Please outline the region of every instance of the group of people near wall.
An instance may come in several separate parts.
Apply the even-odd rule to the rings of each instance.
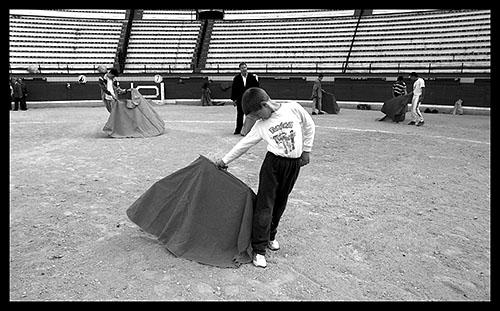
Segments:
[[[12,77],[9,82],[10,91],[9,110],[13,110],[16,111],[20,110],[25,111],[28,109],[27,106],[26,99],[28,95],[28,91],[26,85],[22,79],[18,77],[19,78]],[[12,102],[14,102],[14,108],[12,108]]]
[[[389,116],[395,123],[404,120],[408,104],[411,104],[411,120],[408,125],[422,126],[424,123],[424,119],[419,107],[425,97],[425,82],[415,71],[409,75],[409,79],[413,82],[412,89],[408,94],[406,85],[403,76],[399,76],[396,81],[392,86],[392,93],[393,97],[390,101],[385,103],[382,112],[387,113],[378,121],[383,121]],[[249,73],[247,64],[243,62],[239,64],[240,73],[234,76],[232,81],[231,98],[236,109],[236,126],[234,132],[235,135],[246,135],[255,122],[253,116],[244,116],[242,111],[241,100],[242,94],[248,89],[252,87],[259,87],[260,83],[256,74]],[[311,115],[321,115],[326,113],[322,108],[324,94],[332,94],[324,90],[321,83],[324,77],[324,73],[319,73],[317,79],[313,82],[311,98],[312,100]],[[211,105],[211,92],[209,86],[209,82],[205,82],[202,87],[201,106],[207,106]],[[463,111],[460,106],[462,102],[458,101],[455,105],[460,107],[454,109],[455,113]]]
[[[380,111],[386,114],[378,121],[383,121],[389,117],[393,122],[399,122],[404,121],[407,110],[407,105],[411,102],[411,120],[408,125],[422,126],[424,123],[424,119],[420,109],[420,105],[424,99],[425,91],[425,82],[417,73],[412,72],[409,77],[412,82],[413,82],[412,91],[408,93],[406,84],[404,80],[403,76],[398,76],[397,80],[392,86],[392,98],[385,101]]]

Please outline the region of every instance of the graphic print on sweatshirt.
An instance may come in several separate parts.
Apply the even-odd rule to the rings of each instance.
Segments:
[[[295,134],[296,134],[293,130],[293,120],[288,122],[282,122],[278,125],[268,128],[272,135],[273,133],[272,137],[278,146],[280,145],[283,147],[285,154],[288,154],[294,150],[295,150]]]

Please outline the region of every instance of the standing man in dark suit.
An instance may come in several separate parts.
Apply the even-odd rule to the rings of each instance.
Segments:
[[[234,133],[236,135],[241,135],[241,130],[243,126],[243,122],[244,114],[242,107],[242,98],[243,94],[248,88],[255,87],[260,87],[257,75],[248,72],[246,63],[243,62],[239,64],[240,73],[233,78],[231,95],[231,99],[234,103],[237,109],[237,113],[236,126]]]

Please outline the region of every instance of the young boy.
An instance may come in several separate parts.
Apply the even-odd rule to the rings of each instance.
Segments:
[[[393,98],[405,95],[407,94],[406,84],[404,81],[403,76],[398,76],[397,81],[393,84],[392,88],[393,92]]]
[[[223,157],[215,162],[216,166],[220,168],[227,168],[228,164],[243,154],[260,141],[265,140],[267,144],[267,153],[261,167],[259,175],[259,183],[255,207],[253,213],[252,233],[251,242],[253,250],[253,264],[258,267],[266,267],[266,246],[272,250],[279,250],[279,243],[275,239],[279,222],[285,209],[288,197],[292,190],[299,173],[300,167],[309,163],[315,132],[315,125],[311,117],[301,105],[295,102],[279,103],[272,101],[267,93],[262,88],[254,87],[245,91],[242,98],[242,107],[245,114],[256,118],[257,120],[248,134],[243,138]]]
[[[119,76],[119,72],[116,68],[112,68],[106,73],[102,76],[98,78],[98,82],[101,89],[101,97],[104,103],[107,110],[111,113],[113,102],[113,100],[118,101],[118,94],[124,94],[132,89],[122,89],[118,86],[118,82],[115,78]],[[101,66],[97,69],[102,73],[105,68],[103,70]]]
[[[422,102],[424,98],[425,92],[425,82],[422,78],[421,79],[415,71],[410,74],[410,78],[413,82],[413,91],[409,93],[412,94],[412,106],[411,110],[412,116],[412,121],[409,122],[408,125],[412,125],[421,126],[424,124],[424,119],[422,114],[420,111],[419,107]]]

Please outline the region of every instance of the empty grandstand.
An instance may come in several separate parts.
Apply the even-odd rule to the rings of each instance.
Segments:
[[[248,13],[245,19],[238,19],[215,21],[211,35],[206,65],[202,72],[227,72],[235,69],[239,61],[244,60],[253,68],[260,72],[279,73],[304,73],[319,72],[339,74],[350,73],[393,73],[413,71],[429,73],[489,73],[490,47],[490,12],[486,10],[427,10],[423,11],[375,15],[315,17],[253,19]]]
[[[113,66],[115,56],[126,11],[83,11],[67,10],[63,11],[25,10],[11,10],[9,21],[9,46],[10,68],[12,73],[24,73],[30,68],[35,68],[37,72],[45,74],[56,73],[90,73],[100,64],[107,66]]]
[[[413,71],[447,85],[458,83],[461,88],[481,87],[481,92],[489,88],[491,53],[491,11],[486,9],[331,10],[325,9],[223,10],[220,18],[201,18],[196,9],[167,10],[135,9],[78,10],[74,9],[42,10],[11,10],[9,12],[9,61],[11,75],[21,76],[28,80],[42,78],[50,82],[70,80],[81,74],[89,75],[89,82],[95,81],[97,66],[116,67],[122,72],[121,80],[149,81],[154,74],[161,74],[165,78],[189,84],[203,80],[230,81],[243,60],[251,71],[277,85],[276,79],[297,79],[297,83],[308,83],[320,72],[326,75],[325,83],[334,82],[340,88],[343,82],[354,84],[364,80],[386,81]],[[169,96],[189,96],[178,88],[170,91]],[[282,97],[292,96],[307,97],[306,93],[286,92]],[[489,105],[489,96],[485,97],[481,105]],[[380,94],[365,95],[380,100]],[[438,94],[430,92],[430,100],[434,96],[440,100]]]

